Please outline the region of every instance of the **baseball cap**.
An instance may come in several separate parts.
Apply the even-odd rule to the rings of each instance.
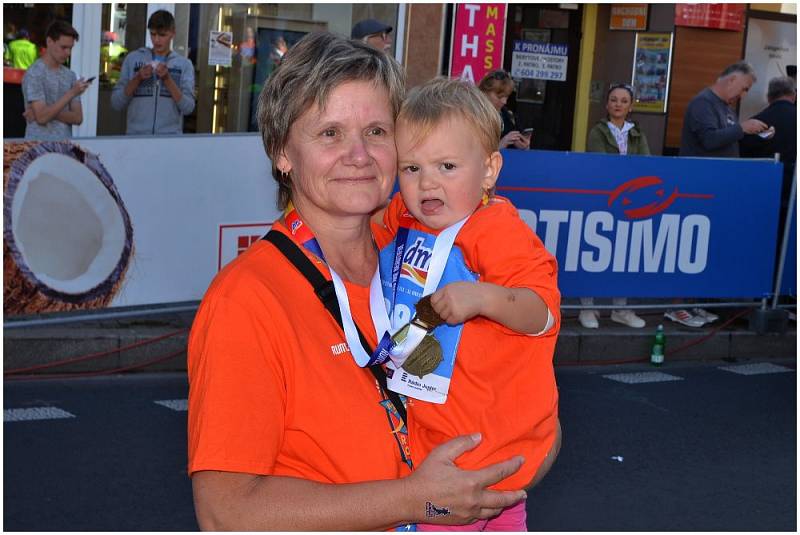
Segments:
[[[360,39],[366,36],[383,32],[391,32],[393,28],[392,27],[374,19],[365,19],[355,24],[352,29],[351,34],[351,39]]]

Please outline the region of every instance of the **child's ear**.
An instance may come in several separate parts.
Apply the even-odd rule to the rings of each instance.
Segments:
[[[500,171],[502,167],[503,161],[502,155],[499,151],[495,151],[488,156],[486,163],[486,173],[482,182],[483,189],[487,191],[491,190],[495,185]]]

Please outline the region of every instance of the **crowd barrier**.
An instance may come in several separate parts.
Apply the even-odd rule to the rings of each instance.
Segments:
[[[218,270],[266,232],[276,216],[276,189],[259,135],[89,138],[62,143],[4,142],[4,247],[6,254],[4,285],[4,317],[23,320],[55,312],[74,317],[82,312],[100,320],[102,309],[113,315],[133,306],[141,316],[149,306],[156,312],[171,304],[197,302]],[[743,160],[629,156],[559,152],[506,150],[497,193],[509,197],[559,262],[559,286],[564,297],[701,298],[768,299],[773,294],[782,165],[769,160]],[[794,240],[788,238],[781,287],[787,294],[795,294],[796,254]],[[6,328],[24,323],[6,321]]]
[[[498,183],[498,192],[512,200],[526,220],[559,262],[559,286],[564,297],[705,298],[764,298],[773,294],[782,168],[782,164],[769,160],[687,158],[509,150],[503,151],[504,165]]]

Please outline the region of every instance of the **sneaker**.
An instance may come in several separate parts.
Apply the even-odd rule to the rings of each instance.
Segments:
[[[599,316],[599,312],[595,310],[581,310],[579,313],[578,319],[581,325],[586,328],[593,329],[597,329],[599,326],[598,318]]]
[[[644,320],[638,316],[631,310],[613,310],[611,314],[611,320],[615,322],[623,324],[633,328],[643,328],[646,324]]]
[[[680,309],[667,312],[664,315],[666,318],[681,324],[691,327],[702,327],[706,322],[701,318],[694,316],[684,309]]]
[[[692,308],[692,314],[708,323],[711,323],[718,320],[719,316],[701,308]]]

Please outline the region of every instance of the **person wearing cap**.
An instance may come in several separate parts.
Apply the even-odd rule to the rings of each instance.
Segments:
[[[350,38],[359,40],[372,47],[378,50],[387,51],[391,48],[391,38],[389,35],[394,28],[374,19],[365,19],[355,24],[352,29]]]

